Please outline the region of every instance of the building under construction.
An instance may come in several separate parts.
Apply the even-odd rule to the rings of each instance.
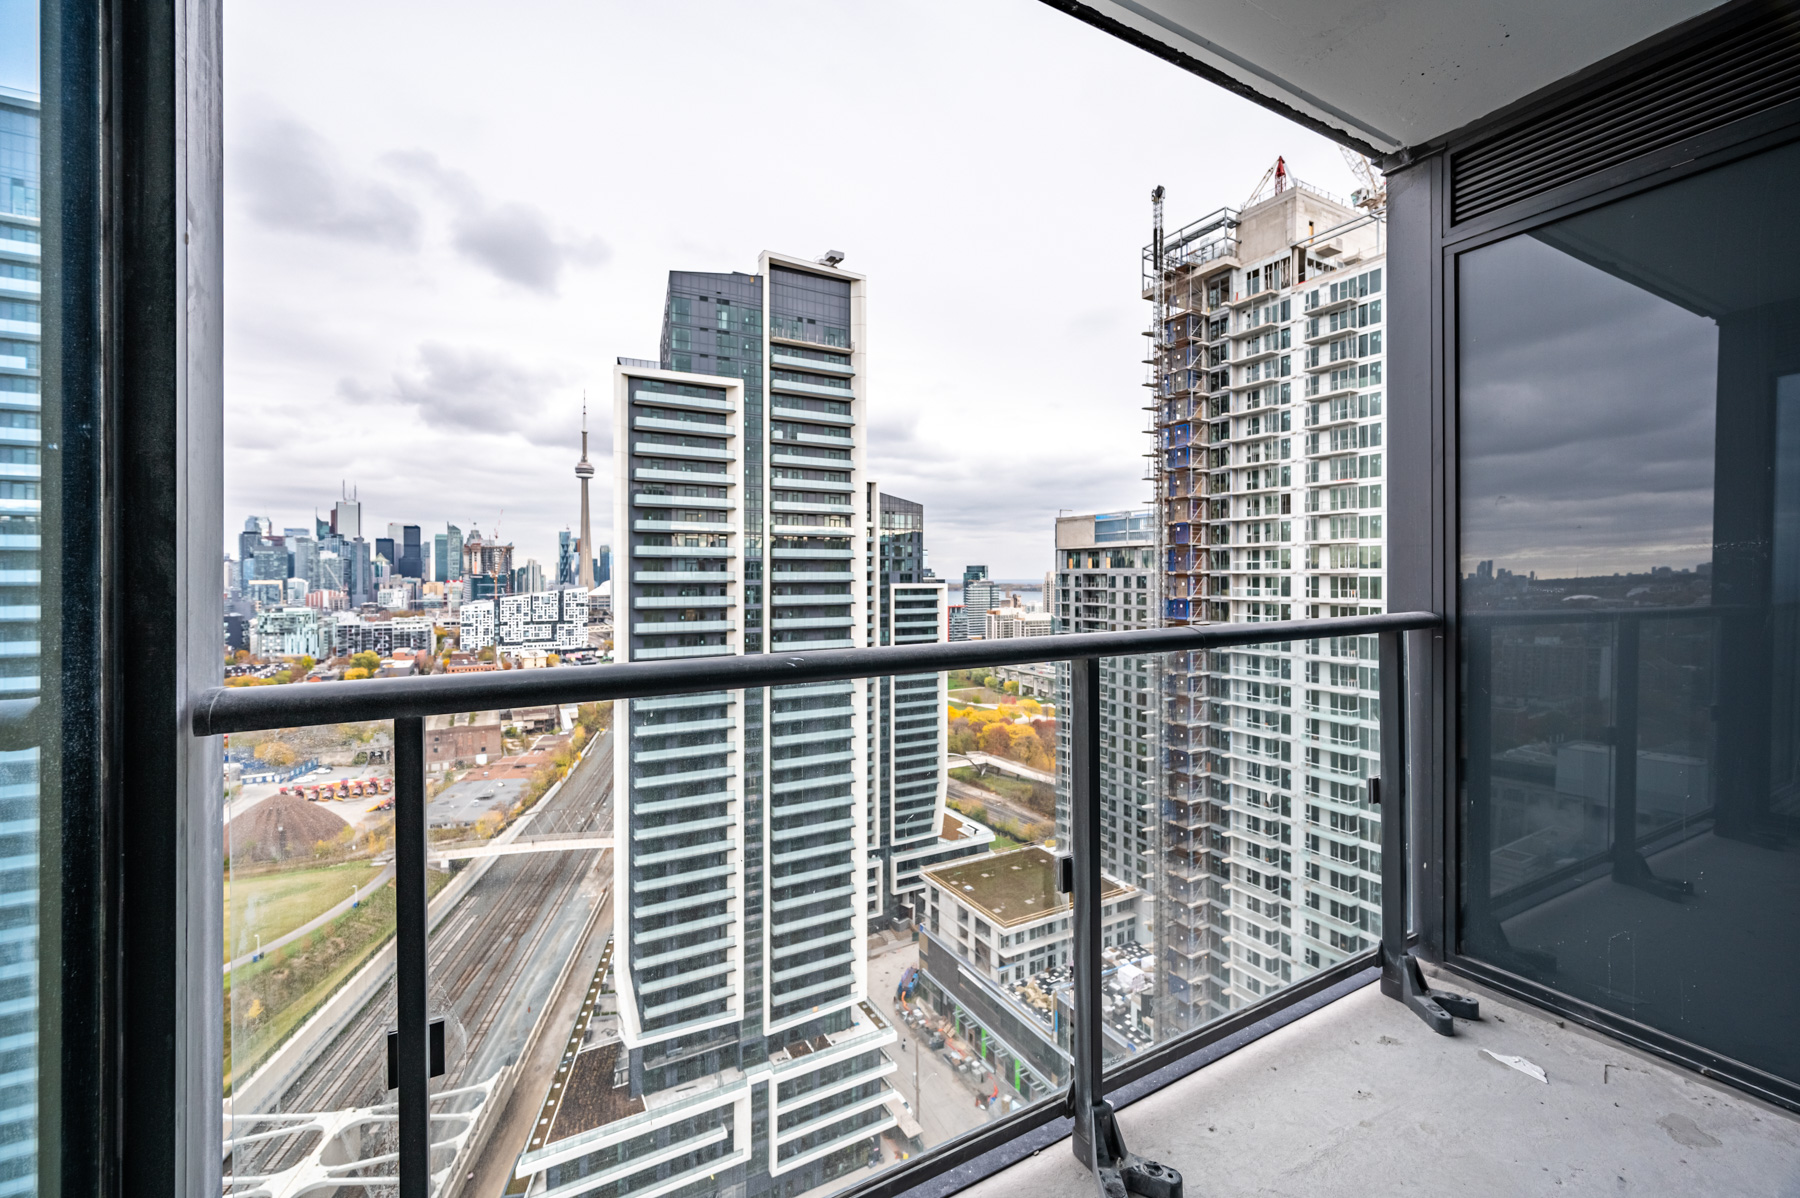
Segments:
[[[1154,308],[1146,338],[1162,617],[1170,625],[1350,615],[1382,611],[1382,292],[1385,216],[1381,187],[1363,165],[1364,187],[1347,201],[1293,179],[1279,159],[1249,201],[1164,233],[1161,188],[1154,194],[1155,229],[1143,256],[1142,295]],[[1379,833],[1363,784],[1376,759],[1378,718],[1374,644],[1352,638],[1163,657],[1159,664],[1165,773],[1156,931],[1160,959],[1159,1039],[1182,1033],[1369,946],[1379,935]]]

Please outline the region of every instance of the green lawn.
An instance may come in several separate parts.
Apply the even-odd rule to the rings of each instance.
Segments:
[[[329,866],[294,869],[274,869],[249,873],[239,869],[226,881],[224,893],[226,960],[254,951],[258,934],[265,944],[301,926],[350,896],[352,887],[364,888],[380,871],[380,867],[365,861],[352,861]],[[237,926],[234,941],[234,915]]]
[[[391,882],[375,890],[357,908],[309,934],[224,977],[224,1092],[230,1093],[235,1070],[251,1073],[393,936],[396,917],[395,893]],[[431,869],[427,874],[429,894],[434,895],[449,881],[449,874]]]

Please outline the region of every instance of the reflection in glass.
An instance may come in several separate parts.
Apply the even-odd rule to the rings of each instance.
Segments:
[[[27,718],[44,702],[44,712],[55,708],[54,657],[42,659],[42,599],[45,586],[57,595],[56,553],[42,554],[41,519],[44,514],[40,422],[46,410],[41,398],[42,286],[41,150],[35,6],[14,5],[0,11],[0,41],[22,49],[6,55],[0,74],[0,1195],[37,1193],[40,800],[54,799],[55,749],[45,754]],[[50,516],[56,517],[56,492],[52,490]]]
[[[1461,551],[1464,675],[1463,951],[1787,1079],[1800,1079],[1800,1043],[1789,1032],[1795,964],[1797,725],[1796,562],[1800,562],[1800,260],[1780,214],[1800,179],[1800,148],[1786,147],[1467,253],[1459,263]]]

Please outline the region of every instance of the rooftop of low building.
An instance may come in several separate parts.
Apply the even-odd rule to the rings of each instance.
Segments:
[[[921,871],[924,878],[952,893],[1000,927],[1010,927],[1042,918],[1070,908],[1070,897],[1057,891],[1056,883],[1056,856],[1041,847],[1033,845],[1002,853],[984,855]],[[1103,876],[1102,901],[1109,901],[1130,894],[1133,888]]]

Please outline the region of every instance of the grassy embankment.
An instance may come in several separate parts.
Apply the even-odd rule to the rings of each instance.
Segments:
[[[992,851],[1003,851],[1024,844],[1044,844],[1054,837],[1054,788],[1050,785],[991,771],[984,773],[973,767],[959,767],[948,771],[951,778],[994,794],[1017,807],[1022,807],[1043,818],[1027,822],[1001,808],[951,795],[947,802],[953,809],[994,829],[997,835]]]
[[[365,898],[359,906],[312,933],[267,954],[262,960],[234,970],[224,978],[225,1090],[229,1094],[235,1072],[240,1069],[248,1076],[394,935],[396,896],[391,881]],[[450,880],[447,872],[428,871],[428,889],[433,896]]]
[[[298,869],[234,869],[224,882],[225,954],[227,959],[253,951],[258,935],[265,944],[301,926],[350,896],[352,887],[361,889],[380,873],[381,867],[363,859],[318,868]],[[242,925],[234,941],[233,913],[243,912]]]

